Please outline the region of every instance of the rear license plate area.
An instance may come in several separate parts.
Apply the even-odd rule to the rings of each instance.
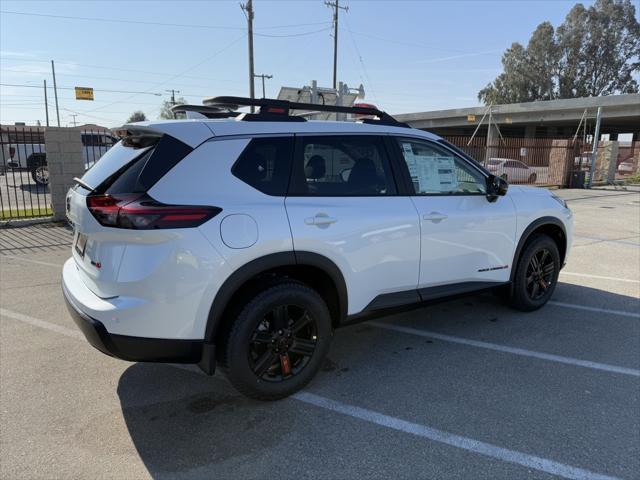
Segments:
[[[80,256],[80,257],[84,258],[87,240],[87,236],[79,232],[76,236],[75,247],[74,245],[75,250]]]

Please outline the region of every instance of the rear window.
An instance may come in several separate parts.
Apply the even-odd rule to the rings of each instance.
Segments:
[[[149,149],[149,147],[138,149],[123,146],[122,142],[119,142],[108,151],[92,166],[87,170],[81,179],[84,183],[94,188],[98,187],[101,184],[109,177]]]
[[[232,168],[233,175],[265,194],[275,196],[286,196],[291,168],[291,161],[293,153],[293,137],[275,137],[273,138],[255,138],[250,142]]]
[[[172,168],[193,150],[191,147],[168,135],[164,135],[153,145],[142,148],[133,148],[120,142],[112,148],[93,166],[84,175],[81,180],[98,191],[111,194],[120,193],[132,193],[145,192],[150,188]]]

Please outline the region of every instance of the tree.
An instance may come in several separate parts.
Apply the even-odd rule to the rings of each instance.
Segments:
[[[581,4],[576,4],[567,15],[563,23],[555,30],[549,22],[541,23],[533,33],[526,48],[516,42],[502,55],[503,71],[498,77],[479,92],[478,98],[486,103],[511,103],[562,98],[571,98],[637,92],[639,87],[634,77],[640,70],[640,25],[635,15],[635,9],[630,0],[598,0],[593,6],[586,8]]]
[[[138,110],[133,112],[127,121],[127,123],[139,122],[148,120],[146,116],[142,111]]]
[[[170,100],[165,100],[162,104],[159,115],[159,119],[171,119],[175,118],[170,108],[174,105]],[[175,105],[187,104],[186,98],[180,97],[175,99]]]

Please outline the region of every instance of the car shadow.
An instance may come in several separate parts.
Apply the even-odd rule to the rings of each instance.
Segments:
[[[41,185],[34,183],[22,183],[19,188],[21,191],[32,194],[41,194],[50,193],[49,185]]]
[[[282,442],[286,437],[286,432],[294,431],[297,418],[295,411],[296,405],[286,401],[268,403],[251,400],[236,392],[218,372],[215,377],[207,376],[196,368],[173,365],[137,363],[128,368],[120,378],[117,391],[121,404],[124,418],[134,444],[142,460],[153,478],[208,477],[206,469],[215,469],[217,464],[257,454]],[[265,425],[268,419],[279,419],[275,424]]]
[[[220,469],[226,471],[233,465],[243,464],[245,458],[258,463],[262,455],[268,456],[270,449],[283,442],[290,442],[301,431],[312,428],[307,406],[296,401],[260,402],[248,399],[235,391],[219,373],[210,378],[193,366],[136,363],[129,367],[120,377],[117,390],[124,419],[134,445],[152,478],[207,477],[220,476]],[[456,324],[456,334],[471,338],[491,322],[492,327],[510,331],[508,317],[533,315],[507,309],[497,296],[485,293],[458,298],[421,309],[426,315],[411,315],[418,310],[377,318],[386,322],[413,323],[416,328],[437,331],[439,327]],[[314,383],[323,384],[339,381],[339,377],[359,368],[382,361],[369,349],[356,347],[369,339],[378,343],[389,341],[387,333],[363,322],[338,331],[330,354],[339,364],[328,358]],[[585,299],[584,305],[634,312],[630,307],[640,301],[634,297],[571,284],[561,284],[554,300],[564,302],[566,296]],[[363,383],[376,382],[377,378],[366,378]],[[465,311],[466,315],[458,317],[455,313]],[[402,363],[403,355],[393,357]]]

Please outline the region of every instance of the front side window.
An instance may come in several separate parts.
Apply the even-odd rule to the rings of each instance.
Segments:
[[[485,178],[482,174],[456,155],[429,142],[411,139],[398,139],[401,152],[408,169],[415,195],[445,195],[486,194]]]
[[[291,194],[296,195],[325,196],[364,196],[393,195],[396,191],[388,158],[381,138],[367,135],[347,135],[343,136],[328,136],[300,137],[300,149],[295,160],[295,176]]]
[[[233,167],[231,172],[241,180],[267,195],[280,196],[286,195],[290,175],[291,159],[293,152],[293,137],[273,137],[271,138],[254,138],[245,149]]]

